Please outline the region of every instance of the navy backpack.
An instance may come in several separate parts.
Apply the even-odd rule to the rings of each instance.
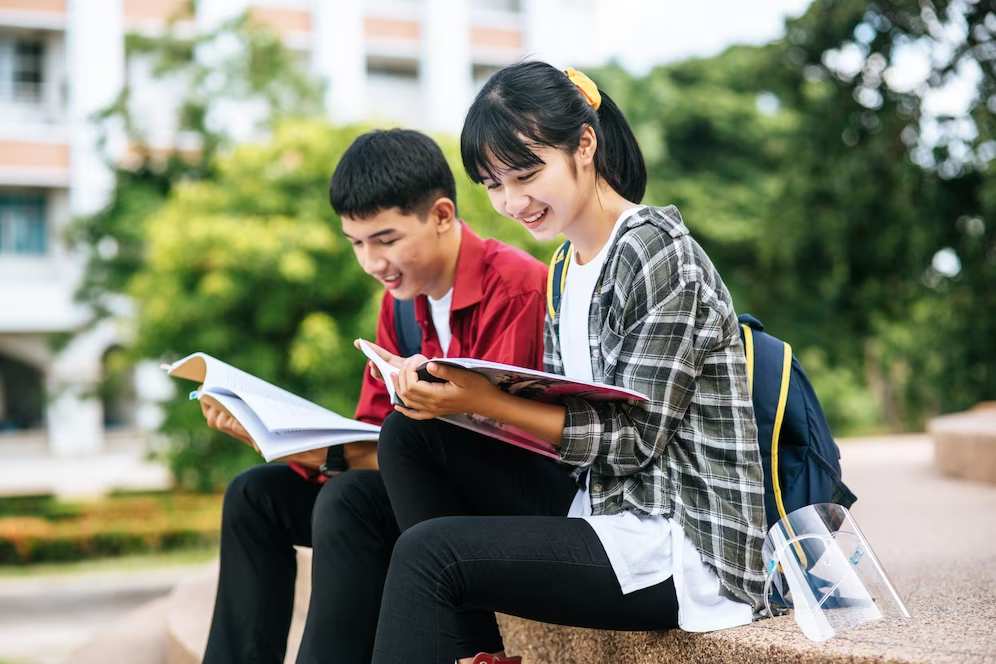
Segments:
[[[765,480],[765,507],[769,528],[788,513],[806,505],[830,502],[850,507],[857,498],[842,482],[838,447],[832,436],[823,411],[813,388],[801,365],[794,356],[790,345],[765,332],[763,324],[746,313],[738,318],[744,344]]]
[[[857,498],[842,482],[838,447],[832,436],[822,408],[809,380],[788,344],[766,333],[762,323],[750,315],[740,315],[739,319],[748,367],[748,375],[754,407],[765,482],[765,508],[769,528],[788,513],[806,505],[830,502],[850,507]],[[548,277],[548,310],[552,319],[558,309],[570,260],[570,243],[566,242],[555,252]]]

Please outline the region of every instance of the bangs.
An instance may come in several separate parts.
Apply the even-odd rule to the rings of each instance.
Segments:
[[[469,178],[480,185],[485,177],[496,181],[500,172],[511,169],[528,169],[545,163],[532,150],[532,146],[549,144],[538,137],[535,126],[521,115],[515,116],[501,104],[489,102],[484,96],[476,100],[469,111],[461,136],[461,152],[463,164]]]

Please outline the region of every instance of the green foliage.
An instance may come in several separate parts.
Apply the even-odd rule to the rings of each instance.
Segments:
[[[332,128],[320,122],[295,120],[279,124],[267,144],[239,146],[213,163],[211,178],[175,185],[166,203],[144,223],[144,262],[130,281],[128,293],[138,308],[138,324],[133,353],[171,361],[197,350],[206,352],[336,411],[349,415],[355,407],[365,358],[352,347],[353,338],[373,335],[381,290],[360,268],[327,200],[328,179],[342,153],[365,127]],[[254,452],[206,428],[198,408],[182,396],[166,406],[164,430],[171,438],[166,454],[181,485],[204,489],[224,484],[235,472],[256,460]],[[460,180],[458,207],[479,234],[524,239],[525,231],[495,214],[482,187],[472,185],[465,175],[454,169]],[[457,164],[456,147],[451,140],[443,142],[450,159]],[[545,257],[549,249],[531,241],[526,247]]]
[[[689,226],[724,275],[739,311],[751,311],[796,349],[838,434],[888,428],[918,428],[931,413],[959,409],[996,395],[996,322],[985,313],[996,309],[996,181],[986,164],[996,153],[993,10],[981,2],[816,0],[804,16],[788,22],[786,37],[763,47],[734,47],[713,58],[687,60],[635,77],[614,66],[589,73],[622,106],[643,148],[649,172],[647,204],[678,204]],[[172,359],[201,349],[345,414],[355,404],[363,358],[349,346],[353,336],[372,333],[380,289],[359,268],[326,201],[327,180],[342,152],[363,127],[332,128],[319,121],[287,118],[316,110],[321,88],[309,82],[273,36],[242,19],[200,40],[131,38],[129,53],[157,59],[159,73],[187,82],[182,126],[198,149],[170,156],[139,148],[136,160],[118,171],[118,186],[109,208],[78,226],[77,237],[94,249],[82,295],[101,312],[114,309],[116,295],[128,293],[140,309],[134,355]],[[965,133],[955,118],[926,118],[921,90],[897,91],[886,87],[886,70],[906,44],[937,48],[938,27],[961,24],[952,47],[935,49],[935,70],[923,89],[938,88],[964,62],[981,64],[980,98],[969,110],[974,129]],[[207,430],[196,406],[179,399],[167,407],[168,459],[183,486],[216,487],[257,458],[249,449]],[[546,261],[557,242],[541,244],[492,209],[485,190],[465,177],[454,137],[437,137],[457,177],[459,214],[482,236],[500,238]],[[257,100],[270,138],[234,149],[224,130],[212,124],[212,108],[220,99]],[[143,135],[125,94],[107,117],[123,123],[138,146]],[[962,268],[952,275],[931,266],[940,250],[954,251]],[[860,53],[860,66],[852,72],[834,64],[841,49]],[[239,45],[225,61],[217,44],[227,39]],[[927,122],[939,129],[929,143],[920,131]]]
[[[91,502],[59,502],[47,497],[28,501],[0,500],[0,566],[72,561],[120,556],[138,553],[161,552],[217,545],[221,508],[221,495],[199,495],[168,494],[114,496]]]
[[[117,101],[95,118],[102,133],[123,130],[129,148],[125,159],[113,163],[117,183],[107,206],[95,215],[77,220],[70,230],[70,239],[90,252],[78,299],[90,306],[98,320],[121,310],[119,295],[127,289],[127,283],[144,262],[144,224],[161,206],[176,183],[213,178],[214,158],[234,143],[228,128],[214,119],[213,109],[235,105],[255,117],[258,130],[263,136],[283,118],[315,116],[321,112],[322,86],[310,78],[274,33],[252,21],[246,14],[222,24],[216,30],[191,38],[176,21],[160,36],[129,34],[125,42],[128,60],[150,59],[156,79],[171,85],[171,94],[180,89],[176,141],[188,148],[169,150],[149,145],[148,129],[132,103],[131,90],[126,86]]]
[[[817,0],[801,18],[787,22],[785,38],[763,47],[733,47],[715,58],[691,60],[656,69],[639,80],[614,67],[592,75],[621,105],[645,151],[650,176],[647,203],[675,203],[724,276],[739,311],[750,311],[762,319],[773,333],[791,342],[806,365],[836,431],[856,432],[886,424],[892,428],[918,428],[934,413],[960,409],[996,395],[996,352],[991,317],[996,281],[996,248],[992,232],[996,188],[986,161],[996,155],[996,50],[996,11],[984,3],[843,0]],[[977,64],[982,73],[978,100],[969,110],[974,129],[964,130],[964,119],[926,117],[921,94],[944,83],[964,64]],[[897,91],[887,87],[887,70],[904,47],[914,44],[933,53],[934,71],[921,89]],[[957,253],[962,270],[955,276],[939,274],[931,265],[936,253],[946,247]],[[834,64],[841,49],[858,54],[858,66],[853,72]],[[938,129],[929,142],[920,134],[925,122]],[[950,43],[940,44],[933,36],[945,33]]]
[[[376,313],[376,282],[363,273],[326,200],[328,176],[345,149],[361,131],[360,127],[334,130],[315,122],[289,122],[279,126],[267,144],[241,146],[216,161],[213,179],[176,185],[166,204],[145,223],[146,261],[130,283],[129,293],[139,310],[134,352],[141,356],[174,360],[198,349],[340,412],[351,413],[354,407],[364,361],[352,347],[352,340],[373,330]],[[255,455],[232,440],[207,430],[197,407],[183,398],[168,405],[164,431],[173,437],[168,454],[182,484],[205,488],[221,484]]]

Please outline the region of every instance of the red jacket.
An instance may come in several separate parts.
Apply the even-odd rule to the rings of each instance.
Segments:
[[[470,357],[543,370],[543,331],[546,303],[547,267],[528,254],[493,239],[481,240],[464,222],[455,277],[450,315],[451,341],[446,355],[453,357]],[[355,419],[379,425],[393,410],[386,387],[366,370]],[[430,358],[444,356],[432,321],[426,296],[418,295],[415,305],[415,315],[422,332],[422,354]],[[375,342],[392,353],[400,354],[394,323],[394,298],[386,291],[382,300]],[[316,479],[316,472],[291,464],[301,475]],[[318,474],[318,481],[326,479]]]

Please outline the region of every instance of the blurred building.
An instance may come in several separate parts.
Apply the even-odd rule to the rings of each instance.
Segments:
[[[84,332],[89,315],[73,300],[83,269],[83,257],[69,247],[63,235],[70,218],[100,210],[113,186],[112,174],[103,159],[91,116],[115,101],[126,82],[146,122],[153,147],[177,148],[174,120],[177,99],[168,82],[153,79],[150,62],[126,57],[124,38],[128,32],[163,32],[169,19],[189,6],[189,0],[0,0],[0,458],[23,451],[66,458],[99,454],[119,438],[130,439],[154,427],[166,380],[153,365],[122,373],[115,363],[115,353],[128,331],[108,322]],[[192,32],[208,30],[246,10],[272,27],[313,71],[328,81],[328,106],[332,120],[380,119],[435,131],[457,131],[474,92],[496,68],[534,54],[562,64],[586,65],[606,60],[605,46],[596,35],[596,0],[198,0],[182,27]],[[123,155],[127,148],[110,135],[110,154]],[[102,383],[116,389],[97,390]]]

